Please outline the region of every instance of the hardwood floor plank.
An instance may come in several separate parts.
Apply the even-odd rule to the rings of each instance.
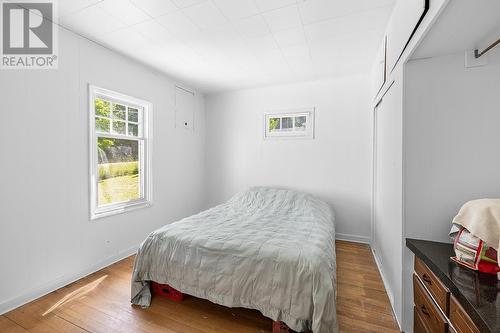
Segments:
[[[151,305],[147,310],[130,304],[130,279],[135,257],[131,256],[36,300],[0,316],[0,332],[4,333],[109,333],[272,333],[272,321],[255,310],[223,307],[202,299],[189,296],[180,304],[161,297],[154,297]],[[339,241],[336,243],[337,267],[337,305],[340,331],[352,333],[381,332],[399,332],[383,283],[368,245]]]
[[[72,332],[81,333],[86,331],[59,317],[57,317],[55,312],[47,312],[48,309],[59,300],[59,296],[55,291],[41,298],[9,312],[4,316],[30,332],[50,332],[59,333]]]
[[[0,332],[5,333],[24,333],[29,332],[17,324],[6,317],[4,316],[0,316]]]

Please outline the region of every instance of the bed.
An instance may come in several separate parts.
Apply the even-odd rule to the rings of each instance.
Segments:
[[[167,284],[183,293],[208,300],[229,307],[241,307],[259,310],[265,316],[285,323],[292,329],[299,332],[311,330],[315,333],[338,333],[336,310],[336,272],[334,214],[327,204],[311,195],[289,190],[259,187],[239,193],[227,202],[198,214],[164,226],[150,234],[138,250],[132,275],[131,302],[146,308],[151,303],[150,281]]]

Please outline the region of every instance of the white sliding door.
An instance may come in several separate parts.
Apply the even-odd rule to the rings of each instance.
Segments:
[[[375,110],[374,125],[374,171],[372,245],[381,268],[389,297],[397,317],[401,319],[402,263],[402,236],[403,232],[402,223],[402,96],[400,83],[395,82],[389,89]]]

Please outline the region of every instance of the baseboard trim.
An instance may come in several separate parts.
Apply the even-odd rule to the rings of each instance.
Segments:
[[[399,318],[397,316],[395,311],[393,301],[394,303],[394,297],[389,288],[388,289],[388,284],[382,268],[382,266],[376,253],[372,247],[372,253],[379,272],[381,276],[383,284],[387,294],[390,301],[391,308],[394,318],[395,318],[399,328],[401,331],[401,322]]]
[[[23,305],[46,295],[69,284],[98,271],[119,261],[124,259],[137,252],[138,246],[137,245],[109,257],[74,274],[69,274],[43,285],[32,289],[21,295],[0,303],[0,315],[10,311]]]
[[[353,242],[366,244],[370,244],[370,239],[369,237],[354,235],[350,234],[336,233],[336,239],[339,240],[348,241]]]

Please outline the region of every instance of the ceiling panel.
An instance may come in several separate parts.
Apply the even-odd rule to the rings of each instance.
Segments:
[[[207,43],[216,47],[221,48],[233,46],[239,46],[243,44],[243,40],[236,30],[229,24],[225,25],[216,27],[212,29],[208,29],[204,31],[203,41],[201,42]]]
[[[297,45],[285,48],[282,49],[283,54],[288,64],[292,67],[305,67],[305,63],[306,65],[312,64],[312,59],[310,53],[310,47],[306,44],[300,44],[302,45]]]
[[[152,17],[156,17],[178,10],[178,7],[174,4],[172,0],[131,0],[136,6],[140,8],[150,16]]]
[[[383,7],[391,7],[394,2],[393,0],[351,0],[347,1],[343,0],[307,0],[298,2],[304,24],[307,24],[333,18],[341,17],[352,14]]]
[[[239,20],[234,23],[235,28],[245,37],[250,37],[248,38],[262,36],[270,33],[269,27],[264,19],[261,15],[256,15],[251,17]]]
[[[100,36],[126,27],[126,24],[112,16],[97,5],[94,5],[83,9],[72,14],[64,16],[59,19],[59,23],[71,30],[90,38],[94,36]]]
[[[231,0],[214,0],[215,3],[225,16],[231,20],[235,20],[255,15],[259,13],[259,9],[258,9],[254,0],[237,0],[239,1]]]
[[[283,30],[295,28],[301,26],[302,24],[297,5],[292,5],[264,13],[263,15],[267,22],[272,32]]]
[[[192,22],[202,29],[208,29],[222,25],[228,22],[227,19],[215,5],[210,1],[206,1],[183,9],[186,16],[190,18]]]
[[[340,17],[354,13],[363,9],[363,1],[361,0],[340,1],[336,0],[307,0],[299,3],[303,21],[307,24],[336,17]]]
[[[58,13],[60,17],[63,16],[68,15],[75,12],[83,9],[89,6],[91,6],[103,0],[65,0],[63,1],[59,1],[58,4],[58,9],[59,13]]]
[[[379,31],[384,29],[386,22],[388,22],[392,11],[392,7],[383,7],[375,9],[361,12],[308,24],[304,26],[307,40],[311,42],[327,39],[338,36],[345,36],[355,32],[368,33],[374,30]]]
[[[155,19],[159,23],[163,26],[177,38],[188,38],[193,35],[199,34],[200,30],[182,11],[178,11],[172,13],[161,16]]]
[[[260,50],[265,51],[274,50],[279,48],[278,45],[272,35],[265,35],[267,36],[263,36],[249,39],[246,42],[248,46],[249,46],[251,50]]]
[[[172,0],[177,7],[180,8],[185,8],[202,2],[206,0]]]
[[[310,56],[310,52],[309,45],[307,44],[302,44],[293,46],[290,47],[282,48],[282,52],[286,58],[298,58],[308,57]]]
[[[326,20],[309,24],[304,27],[306,39],[310,42],[316,42],[328,39],[337,36],[345,34],[345,31],[343,26],[344,20],[340,19],[330,19]]]
[[[115,17],[119,21],[123,23],[128,26],[136,24],[151,19],[150,15],[147,15],[145,11],[136,6],[131,2],[127,0],[104,0],[97,5],[107,12],[111,16]]]
[[[254,55],[258,58],[261,63],[266,63],[266,64],[270,63],[275,64],[282,63],[283,65],[287,65],[286,64],[282,51],[280,49],[268,50],[262,50],[258,49],[260,50],[255,50]]]
[[[285,7],[289,5],[297,3],[297,0],[256,0],[256,2],[258,6],[261,11],[267,11],[279,8]]]
[[[142,35],[149,43],[154,44],[174,44],[178,43],[178,42],[169,31],[155,20],[151,20],[144,22],[140,23],[133,26],[133,29]]]
[[[285,47],[294,45],[299,44],[306,43],[304,28],[302,26],[292,29],[284,30],[276,32],[273,34],[276,41],[280,47]]]
[[[374,56],[381,41],[395,0],[168,0],[63,0],[60,9],[60,23],[77,33],[146,64],[151,67],[188,83],[207,93],[269,84],[289,82],[368,72]]]
[[[148,40],[144,38],[144,36],[139,33],[132,27],[129,27],[124,29],[118,30],[109,34],[103,35],[98,37],[98,41],[103,44],[107,46],[121,51],[125,51],[131,49],[141,52],[144,48],[148,46]]]

